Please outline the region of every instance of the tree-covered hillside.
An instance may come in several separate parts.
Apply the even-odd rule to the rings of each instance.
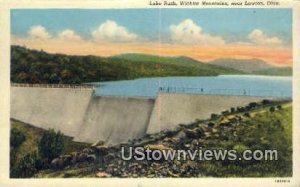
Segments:
[[[261,75],[280,76],[291,76],[293,74],[293,70],[292,67],[280,67],[276,68],[271,68],[263,70],[253,72],[256,74]]]
[[[95,56],[79,56],[59,54],[50,54],[43,51],[33,50],[18,46],[11,46],[11,81],[17,83],[46,83],[55,84],[59,83],[68,84],[75,84],[87,82],[93,82],[119,80],[125,80],[146,77],[186,76],[215,76],[221,74],[243,74],[240,71],[199,62],[195,60],[185,57],[163,57],[142,55],[138,55],[133,58],[128,58],[128,56],[118,56],[106,58]]]
[[[292,73],[293,68],[289,66],[283,67],[278,67],[270,64],[262,60],[258,59],[232,59],[228,58],[230,59],[217,59],[210,62],[208,63],[210,64],[222,67],[236,69],[234,70],[242,71],[246,73],[257,75],[278,76],[292,76],[293,71]]]

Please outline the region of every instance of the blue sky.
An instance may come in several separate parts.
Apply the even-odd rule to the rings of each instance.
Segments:
[[[67,28],[75,31],[83,37],[89,37],[91,31],[107,20],[112,20],[116,22],[120,25],[126,27],[128,31],[135,33],[146,38],[154,39],[160,33],[167,36],[169,26],[173,24],[177,24],[186,19],[191,19],[198,25],[200,25],[204,32],[208,32],[212,35],[220,35],[228,41],[242,41],[244,37],[253,30],[258,28],[271,36],[277,36],[286,42],[290,42],[292,33],[292,13],[291,9],[116,9],[102,10],[80,9],[43,9],[39,10],[21,9],[16,9],[11,11],[11,20],[12,34],[21,36],[25,36],[30,28],[35,25],[41,25],[47,29],[51,33],[55,34]]]
[[[152,9],[34,9],[15,9],[11,11],[12,44],[25,46],[36,49],[42,49],[50,52],[70,54],[87,54],[103,56],[108,56],[126,53],[143,53],[170,56],[188,56],[203,61],[207,61],[219,58],[237,58],[250,59],[254,58],[261,59],[279,66],[292,65],[292,9],[156,9]]]

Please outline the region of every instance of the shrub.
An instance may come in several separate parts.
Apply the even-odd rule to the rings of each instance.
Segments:
[[[271,104],[271,101],[266,99],[265,98],[262,102],[263,105],[266,105]]]
[[[45,131],[39,143],[38,149],[41,157],[44,158],[52,159],[59,156],[63,151],[64,149],[64,136],[60,131],[56,132],[52,129],[47,130],[49,131]]]
[[[271,111],[269,112],[274,112],[275,111],[275,107],[273,106],[272,107],[271,106],[269,110]]]
[[[14,167],[11,173],[11,177],[20,178],[28,178],[33,176],[37,171],[37,164],[38,164],[40,159],[36,151],[35,152],[29,153],[24,156],[20,161],[15,168]]]
[[[213,120],[218,118],[218,115],[213,113],[212,115],[211,113],[211,119],[213,119]]]
[[[11,131],[10,142],[10,146],[14,147],[15,148],[19,147],[26,139],[26,137],[24,133],[25,132],[23,132],[20,130],[16,128],[12,128]]]
[[[229,115],[231,113],[227,110],[226,110],[222,112],[222,115]]]
[[[212,122],[210,122],[206,125],[208,125],[208,127],[212,128],[216,125]]]
[[[237,107],[237,112],[244,112],[245,110],[245,108],[243,107]]]
[[[173,136],[175,133],[175,132],[171,130],[166,130],[168,131],[165,131],[166,136],[169,137]]]
[[[252,110],[252,108],[255,108],[259,105],[255,102],[251,102],[250,104],[249,102],[249,106]]]
[[[245,113],[244,114],[245,117],[249,117],[250,118],[251,117],[249,113],[247,112]]]

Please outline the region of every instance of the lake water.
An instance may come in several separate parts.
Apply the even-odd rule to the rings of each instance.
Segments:
[[[176,77],[154,78],[144,78],[132,80],[116,81],[94,83],[96,86],[96,90],[95,94],[99,96],[122,96],[145,97],[156,97],[158,92],[186,93],[199,94],[224,95],[237,95],[260,96],[265,96],[292,97],[292,77],[267,76],[237,75],[220,75],[222,76],[208,77]]]

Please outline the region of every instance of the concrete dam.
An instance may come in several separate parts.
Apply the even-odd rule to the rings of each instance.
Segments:
[[[93,87],[57,87],[17,86],[11,85],[11,118],[45,129],[53,128],[73,137],[75,141],[93,143],[101,140],[109,145],[113,145],[133,139],[142,137],[146,134],[156,133],[162,130],[174,128],[180,124],[187,124],[193,122],[197,119],[208,119],[212,113],[219,113],[232,107],[244,106],[251,102],[256,102],[266,98],[259,97],[239,96],[198,95],[171,93],[159,93],[155,99],[151,98],[111,96],[95,96]]]

